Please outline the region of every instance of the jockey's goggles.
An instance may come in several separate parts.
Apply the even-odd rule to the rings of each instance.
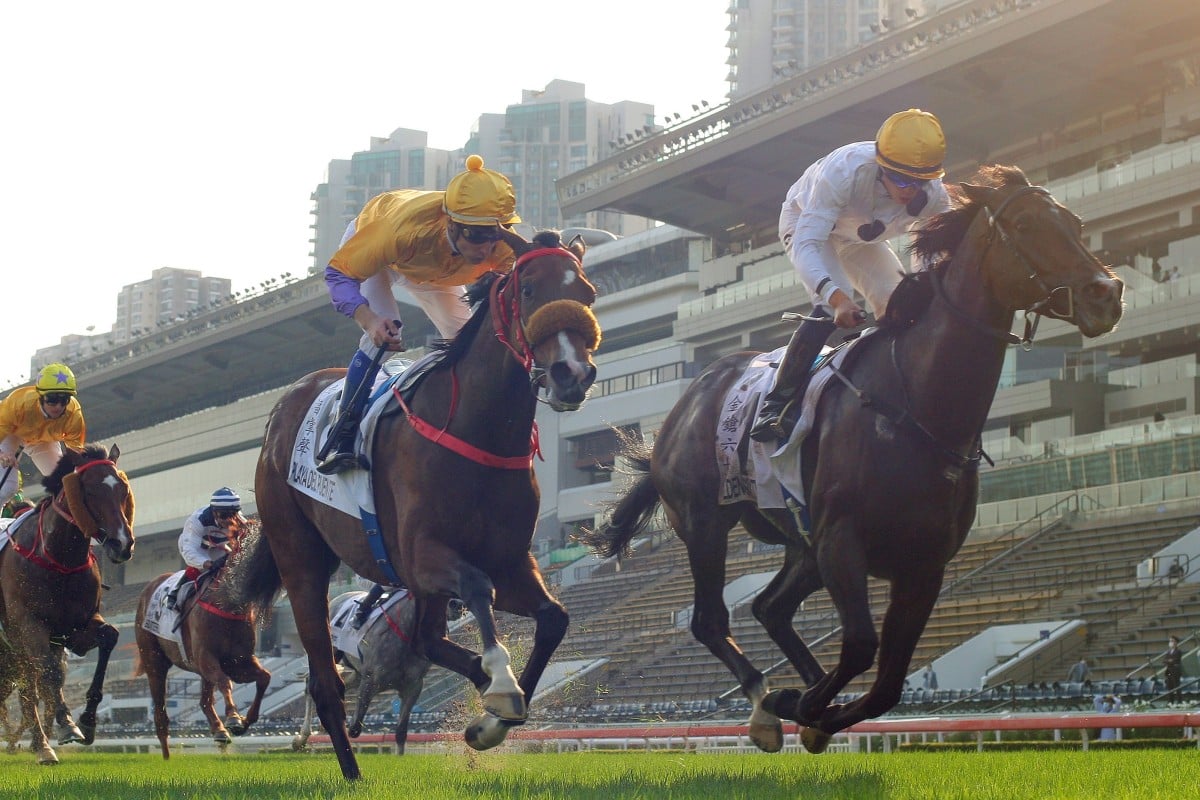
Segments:
[[[463,239],[472,244],[481,244],[498,241],[501,238],[500,229],[494,226],[478,226],[462,225],[460,228],[460,234]]]
[[[51,392],[43,395],[42,399],[45,404],[63,406],[69,404],[71,397],[70,393],[60,392]]]
[[[925,179],[919,179],[884,168],[882,170],[887,179],[898,189],[917,188],[922,188],[928,185],[930,181]]]

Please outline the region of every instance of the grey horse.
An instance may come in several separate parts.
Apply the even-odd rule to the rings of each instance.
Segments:
[[[430,666],[430,661],[417,655],[412,646],[416,618],[414,597],[403,590],[399,590],[383,600],[383,613],[368,620],[363,628],[359,652],[337,651],[338,664],[350,673],[349,678],[358,684],[358,697],[355,712],[348,728],[349,737],[356,738],[361,734],[364,717],[373,699],[381,690],[392,689],[398,693],[401,705],[395,728],[395,738],[398,754],[404,753],[411,713],[423,687],[424,678]],[[365,592],[353,591],[336,596],[330,603],[331,629],[336,633],[349,625]],[[301,731],[293,740],[293,749],[304,749],[312,732],[314,701],[310,690],[306,695],[305,715]],[[462,615],[462,605],[452,600],[450,614],[452,618]]]

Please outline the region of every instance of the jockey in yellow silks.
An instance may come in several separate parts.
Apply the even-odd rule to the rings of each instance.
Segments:
[[[372,198],[348,228],[324,275],[334,307],[341,313],[355,320],[364,332],[348,370],[341,398],[335,450],[317,468],[326,475],[368,465],[353,452],[355,424],[362,415],[377,368],[371,362],[380,349],[403,351],[399,309],[392,290],[397,283],[410,292],[444,338],[451,339],[468,319],[471,311],[463,301],[464,287],[490,271],[508,272],[515,260],[512,250],[500,238],[500,230],[521,221],[515,212],[515,194],[511,183],[503,174],[484,168],[482,158],[474,154],[466,160],[466,170],[453,177],[445,191],[394,190]]]
[[[76,449],[83,449],[86,438],[86,427],[81,407],[78,401],[76,380],[71,370],[61,363],[53,363],[42,368],[34,385],[16,388],[0,402],[0,473],[5,475],[0,487],[0,507],[8,502],[19,490],[17,461],[22,448],[44,476],[54,472],[63,453],[63,445]]]

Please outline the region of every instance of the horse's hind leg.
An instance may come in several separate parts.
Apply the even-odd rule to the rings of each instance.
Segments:
[[[680,503],[681,512],[674,505],[663,504],[669,522],[686,546],[694,585],[691,631],[695,639],[706,646],[713,655],[723,663],[736,678],[743,693],[753,706],[749,735],[757,747],[766,752],[778,752],[783,746],[782,727],[778,718],[761,710],[761,700],[766,692],[763,674],[747,658],[732,636],[729,613],[723,597],[728,549],[728,533],[736,522],[736,511],[728,508],[714,509],[686,503]]]
[[[162,649],[157,636],[147,631],[139,625],[135,632],[139,659],[148,683],[156,735],[160,743],[160,750],[164,760],[170,760],[169,740],[169,730],[170,722],[166,709],[166,681],[171,662]]]

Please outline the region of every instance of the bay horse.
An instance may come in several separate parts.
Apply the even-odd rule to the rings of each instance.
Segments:
[[[47,739],[38,711],[39,689],[54,697],[61,695],[63,646],[80,656],[99,647],[98,658],[79,725],[85,745],[94,741],[96,717],[109,657],[118,639],[118,631],[100,616],[101,575],[90,543],[96,541],[112,563],[122,564],[134,555],[133,494],[126,476],[116,465],[120,448],[89,445],[79,452],[67,447],[56,469],[42,481],[48,496],[9,529],[14,539],[0,551],[0,621],[11,646],[9,657],[16,660],[16,671],[24,725],[31,729],[31,746],[38,754],[39,763],[52,764],[59,762]]]
[[[735,353],[715,361],[683,392],[650,448],[630,441],[626,454],[637,478],[612,507],[610,520],[586,537],[601,556],[620,555],[661,504],[669,523],[686,547],[694,583],[693,635],[731,670],[753,707],[749,735],[763,751],[782,749],[781,716],[803,725],[802,740],[809,752],[822,752],[834,732],[889,711],[900,699],[908,664],[941,589],[945,567],[965,539],[976,512],[981,435],[1000,378],[1014,314],[1025,310],[1028,342],[1041,315],[1067,320],[1090,338],[1111,331],[1120,319],[1123,284],[1084,246],[1081,221],[1015,167],[984,166],[972,182],[953,188],[954,206],[916,233],[911,248],[928,267],[899,286],[884,317],[899,320],[867,337],[841,370],[844,380],[830,380],[817,406],[814,429],[801,444],[800,464],[810,518],[809,534],[803,534],[791,510],[760,508],[751,501],[721,506],[714,439],[724,399],[757,353]],[[752,612],[805,682],[806,690],[766,691],[764,679],[733,640],[723,596],[728,533],[738,522],[756,539],[784,546],[783,566],[753,602]],[[842,621],[842,641],[837,666],[825,673],[791,622],[803,599],[824,586]],[[868,596],[868,575],[891,583],[880,637],[874,627]],[[869,691],[847,704],[830,703],[852,679],[870,669],[878,652],[878,671]]]
[[[361,733],[365,716],[373,700],[380,691],[391,689],[398,694],[400,702],[394,733],[398,754],[404,754],[412,711],[421,693],[430,662],[414,652],[413,643],[416,624],[416,605],[411,595],[407,594],[391,602],[385,602],[383,612],[368,621],[362,633],[361,652],[338,651],[338,661],[349,670],[358,686],[358,696],[348,730],[350,738],[357,738]],[[330,602],[331,623],[341,614],[352,613],[366,592],[354,591],[339,595]],[[311,735],[315,703],[310,692],[306,699],[305,713],[300,731],[293,741],[293,749],[304,750]]]
[[[167,674],[172,666],[197,674],[201,679],[199,704],[209,724],[215,742],[223,745],[231,742],[231,735],[241,736],[257,721],[262,700],[270,684],[271,675],[255,657],[256,627],[270,611],[270,605],[233,598],[224,581],[239,557],[241,547],[258,536],[251,525],[249,531],[241,534],[225,564],[191,596],[182,610],[183,619],[179,629],[182,644],[147,630],[143,625],[156,590],[175,573],[166,573],[149,582],[141,593],[135,617],[135,633],[138,650],[138,661],[134,675],[145,674],[149,684],[156,733],[164,760],[170,759],[169,720],[166,709]],[[232,683],[255,685],[255,695],[244,716],[240,714],[232,694]],[[225,702],[225,721],[217,715],[214,704],[214,689],[220,690]]]
[[[321,391],[344,374],[344,370],[324,370],[304,377],[286,391],[270,414],[256,476],[256,495],[263,534],[244,560],[246,591],[268,597],[285,587],[309,662],[311,690],[320,720],[329,733],[344,776],[352,780],[361,776],[345,730],[344,685],[335,668],[328,624],[328,581],[340,561],[375,583],[397,583],[384,572],[388,563],[416,598],[415,651],[423,658],[467,677],[481,692],[485,712],[469,725],[464,736],[472,747],[483,750],[503,742],[509,727],[523,723],[536,685],[568,626],[568,613],[548,592],[530,548],[539,507],[539,492],[533,469],[535,409],[540,398],[555,412],[578,409],[597,375],[592,356],[601,334],[591,308],[597,293],[582,269],[583,243],[577,239],[564,247],[557,231],[541,231],[531,241],[506,230],[501,235],[517,256],[513,269],[504,275],[490,273],[468,289],[466,300],[476,305],[471,317],[452,341],[442,344],[443,359],[427,373],[402,412],[381,418],[370,457],[378,531],[386,558],[376,557],[359,520],[313,499],[287,484],[293,448],[307,411]],[[534,645],[518,682],[496,631],[494,609],[535,619]],[[483,655],[458,645],[446,636],[448,600],[458,597],[478,621]]]

